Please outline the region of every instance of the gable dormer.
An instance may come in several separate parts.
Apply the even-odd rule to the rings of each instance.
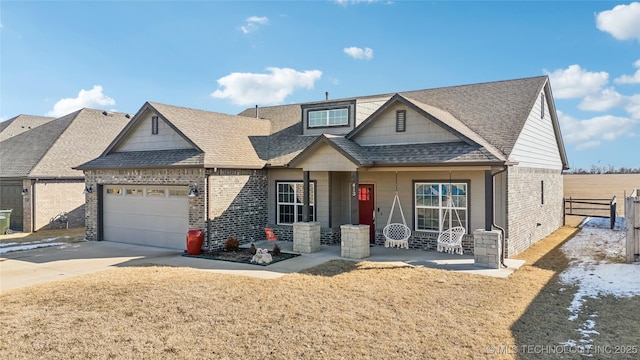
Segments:
[[[317,135],[326,134],[343,135],[347,134],[355,128],[356,108],[356,100],[345,100],[341,101],[301,104],[303,129],[303,135]]]

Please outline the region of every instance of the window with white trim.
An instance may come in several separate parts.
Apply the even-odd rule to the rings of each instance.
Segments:
[[[442,232],[450,227],[461,226],[467,229],[468,217],[468,183],[460,183],[416,182],[414,190],[415,200],[415,231],[427,231]]]
[[[284,224],[291,224],[302,221],[303,208],[304,202],[304,186],[303,182],[277,182],[277,222],[279,225]],[[310,216],[309,221],[315,221],[315,186],[313,182],[309,183],[310,197]]]
[[[321,127],[340,126],[344,126],[349,124],[349,112],[347,108],[341,108],[337,109],[321,110],[309,111],[307,115],[308,117],[308,127]]]

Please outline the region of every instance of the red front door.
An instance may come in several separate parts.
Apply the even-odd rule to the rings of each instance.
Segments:
[[[374,185],[370,184],[359,184],[359,190],[358,194],[359,204],[359,223],[365,225],[370,225],[370,243],[375,245],[375,216]]]

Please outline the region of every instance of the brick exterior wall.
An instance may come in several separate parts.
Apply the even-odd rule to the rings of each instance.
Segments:
[[[267,170],[226,169],[207,169],[209,188],[209,208],[208,239],[205,243],[205,247],[211,249],[222,249],[227,238],[234,237],[243,244],[266,239],[265,230],[267,222]]]
[[[322,245],[339,245],[341,242],[341,231],[340,227],[336,227],[332,228],[321,228],[320,240]],[[268,224],[266,227],[272,228],[277,237],[279,241],[284,241],[293,242],[293,226],[285,225],[278,225]]]
[[[85,210],[86,236],[87,240],[99,240],[98,217],[99,210],[98,197],[98,185],[181,185],[196,185],[202,195],[205,191],[205,168],[186,168],[182,169],[133,169],[111,170],[85,170],[86,187],[92,187],[93,192],[85,195],[86,201]],[[189,197],[189,227],[195,229],[203,229],[207,238],[206,226],[205,195]]]
[[[505,257],[516,255],[562,226],[563,216],[563,182],[561,170],[515,167],[509,167],[507,174],[507,221],[506,250]],[[544,203],[542,203],[542,189],[541,182],[544,182]]]
[[[61,222],[50,222],[62,212],[67,213],[68,224],[69,228],[85,226],[85,198],[83,191],[85,187],[84,180],[37,180],[34,186],[35,205],[34,209],[35,215],[35,230],[54,228],[60,228]],[[32,223],[29,215],[29,225]],[[26,208],[30,209],[30,206]]]

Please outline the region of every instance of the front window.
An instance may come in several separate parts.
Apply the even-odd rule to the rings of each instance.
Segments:
[[[440,183],[434,182],[424,183],[415,183],[415,231],[430,231],[441,232],[452,227],[461,226],[467,229],[468,203],[468,183]]]
[[[343,108],[341,109],[322,110],[312,111],[308,111],[308,126],[311,127],[344,126],[349,124],[349,114],[347,108]]]
[[[277,224],[291,224],[302,221],[303,208],[304,202],[304,186],[302,182],[277,182]],[[314,221],[315,217],[314,198],[315,194],[314,187],[315,189],[314,183],[309,183],[310,193],[310,216],[309,221]]]

